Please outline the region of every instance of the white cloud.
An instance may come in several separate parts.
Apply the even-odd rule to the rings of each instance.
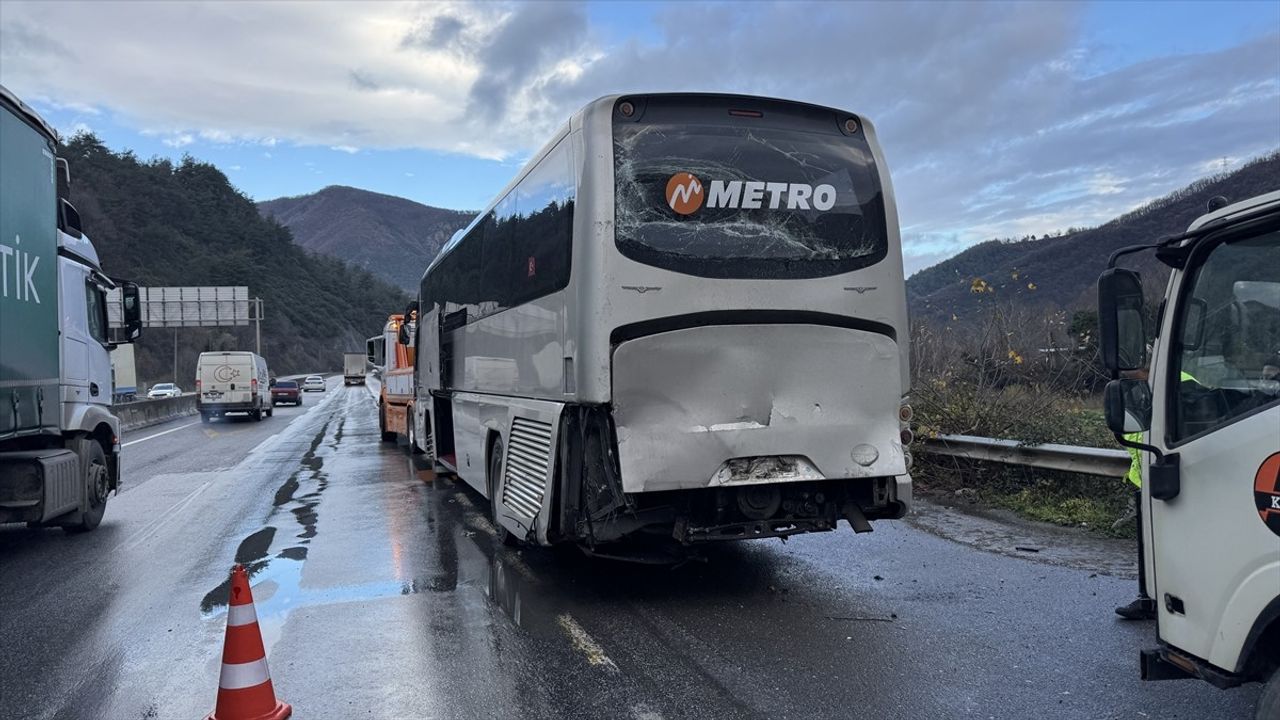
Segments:
[[[173,148],[182,148],[194,143],[195,139],[190,133],[179,133],[162,139],[162,143],[167,146]]]
[[[330,147],[331,150],[350,154],[356,154],[359,152],[359,148],[348,145],[336,145]]]
[[[609,42],[582,5],[571,3],[67,3],[6,1],[0,20],[0,80],[17,92],[68,107],[109,110],[123,123],[156,131],[168,144],[201,141],[275,147],[279,142],[338,150],[415,148],[451,152],[515,163],[537,147],[585,101],[617,91],[704,90],[766,94],[843,107],[874,119],[891,168],[911,268],[981,240],[1094,224],[1197,178],[1224,155],[1236,161],[1280,146],[1280,35],[1274,32],[1219,51],[1154,58],[1125,67],[1100,67],[1085,37],[1086,8],[1075,4],[753,3],[749,12],[734,4],[672,4],[656,12],[657,34]]]

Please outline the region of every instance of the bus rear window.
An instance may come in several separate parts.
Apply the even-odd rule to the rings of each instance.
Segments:
[[[614,126],[616,244],[622,254],[639,262],[674,271],[709,278],[777,279],[822,277],[847,272],[877,263],[887,255],[887,233],[882,189],[871,150],[860,132],[850,137],[839,132],[833,119],[829,124],[805,123],[801,129],[749,120],[735,122],[726,114],[721,122],[618,122]]]

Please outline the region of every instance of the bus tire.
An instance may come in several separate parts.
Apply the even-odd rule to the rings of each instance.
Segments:
[[[63,527],[67,533],[88,532],[98,527],[104,515],[108,497],[110,480],[105,450],[94,438],[86,436],[77,436],[68,443],[68,447],[79,457],[82,477],[85,483],[85,502],[81,511],[75,515],[79,517]]]
[[[386,421],[385,405],[379,404],[379,429],[381,437],[381,441],[386,442],[394,442],[396,439],[396,432],[387,430]]]
[[[504,545],[510,547],[515,546],[520,543],[515,536],[499,522],[499,511],[500,503],[498,495],[498,489],[504,449],[503,443],[500,437],[494,440],[490,449],[488,467],[488,484],[491,508],[490,515],[491,522],[494,526],[497,539]]]
[[[1280,667],[1277,667],[1272,673],[1265,685],[1258,701],[1255,714],[1256,720],[1273,720],[1280,717]]]

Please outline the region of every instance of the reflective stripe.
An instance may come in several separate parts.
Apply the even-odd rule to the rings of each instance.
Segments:
[[[222,663],[219,686],[222,689],[241,689],[254,687],[270,680],[266,659],[264,658],[252,662],[236,664]]]
[[[248,625],[257,622],[256,611],[253,604],[229,606],[227,626],[231,627]]]

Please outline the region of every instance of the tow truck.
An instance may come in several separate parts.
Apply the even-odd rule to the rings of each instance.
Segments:
[[[1106,422],[1122,444],[1142,450],[1145,567],[1157,613],[1156,645],[1140,653],[1143,680],[1199,678],[1224,689],[1255,682],[1265,683],[1257,706],[1257,720],[1280,719],[1280,194],[1278,190],[1230,205],[1220,197],[1210,202],[1210,212],[1194,221],[1186,232],[1148,244],[1116,250],[1099,280],[1100,343],[1103,363],[1112,375],[1104,396]],[[1140,274],[1117,265],[1122,256],[1150,252],[1172,271],[1157,311],[1148,313]],[[1142,442],[1125,439],[1125,433],[1142,433]],[[1130,376],[1149,366],[1146,379]]]

